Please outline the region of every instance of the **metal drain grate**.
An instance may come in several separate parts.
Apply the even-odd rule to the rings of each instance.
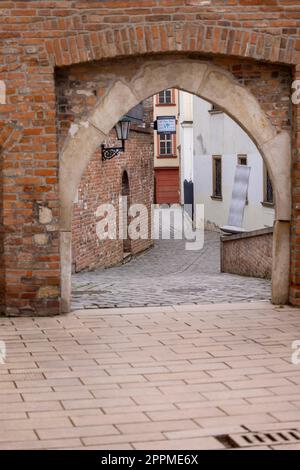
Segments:
[[[285,430],[273,432],[272,431],[263,433],[257,432],[252,432],[237,434],[228,435],[224,435],[214,436],[220,442],[227,448],[238,448],[254,446],[265,445],[265,446],[295,443],[300,443],[300,431],[292,429],[293,430]]]

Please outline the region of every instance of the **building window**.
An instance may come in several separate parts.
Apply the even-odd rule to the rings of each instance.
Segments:
[[[266,168],[264,170],[264,199],[263,203],[267,205],[274,205],[274,199],[273,188],[272,184],[271,179],[268,172]]]
[[[238,165],[243,165],[247,166],[247,156],[245,155],[238,155]]]
[[[172,134],[160,134],[159,137],[159,155],[162,156],[171,156],[174,154],[173,149],[173,143]]]
[[[221,156],[213,156],[212,162],[213,164],[213,193],[212,198],[221,199],[222,199],[222,161]]]
[[[168,89],[160,92],[157,96],[157,104],[162,105],[170,105],[174,104],[175,100],[174,90],[170,89]]]

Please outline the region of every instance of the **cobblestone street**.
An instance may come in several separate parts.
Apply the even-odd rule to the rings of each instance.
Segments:
[[[156,240],[154,247],[123,265],[103,270],[78,273],[73,276],[73,299],[72,306],[73,310],[85,308],[143,306],[159,305],[200,304],[228,302],[238,302],[256,300],[268,300],[270,296],[270,281],[262,279],[244,277],[235,275],[220,273],[220,247],[219,234],[212,232],[206,232],[204,247],[201,251],[191,251],[185,250],[185,240]]]

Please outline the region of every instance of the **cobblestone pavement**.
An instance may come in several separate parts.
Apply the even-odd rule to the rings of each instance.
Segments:
[[[169,449],[223,449],[226,443],[217,436],[229,434],[235,443],[242,448],[277,449],[300,449],[300,365],[292,365],[292,342],[300,338],[300,310],[287,307],[281,309],[265,302],[197,306],[196,305],[92,310],[81,310],[65,316],[46,318],[0,318],[0,339],[6,343],[6,362],[0,364],[0,449]]]
[[[220,246],[219,235],[214,232],[206,232],[204,247],[201,251],[191,251],[185,250],[185,240],[162,240],[156,241],[154,247],[126,264],[116,267],[88,272],[78,273],[73,276],[73,309],[84,308],[141,306],[154,305],[167,305],[193,303],[198,304],[204,303],[237,302],[255,300],[268,300],[270,296],[270,281],[260,279],[220,273]]]

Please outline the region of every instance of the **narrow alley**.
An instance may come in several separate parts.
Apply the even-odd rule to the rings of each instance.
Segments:
[[[123,265],[110,268],[78,273],[73,276],[73,288],[72,309],[75,310],[84,308],[88,309],[95,308],[153,306],[166,305],[219,303],[224,302],[239,302],[255,300],[270,300],[270,280],[220,273],[220,235],[215,232],[205,232],[204,248],[199,251],[191,251],[185,250],[185,240],[157,240],[152,248]]]

